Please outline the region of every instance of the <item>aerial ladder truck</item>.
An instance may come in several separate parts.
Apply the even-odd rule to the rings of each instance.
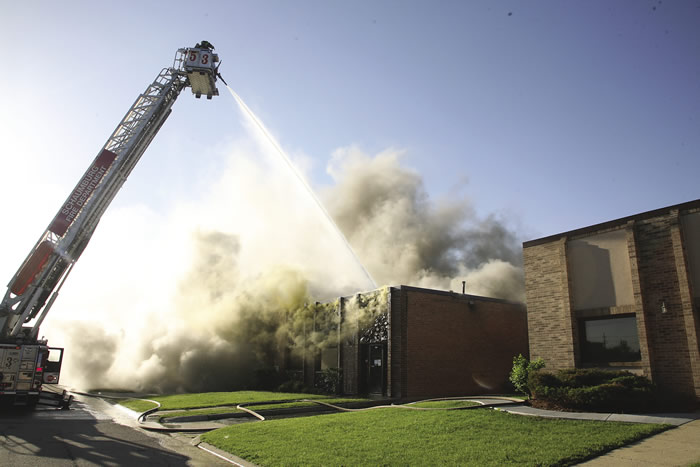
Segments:
[[[10,281],[0,306],[0,405],[18,405],[35,406],[39,401],[66,408],[70,400],[65,393],[52,399],[49,395],[56,391],[42,391],[42,386],[58,384],[64,349],[49,347],[46,339],[39,337],[39,328],[55,301],[63,284],[90,240],[101,217],[171,112],[173,104],[183,89],[189,86],[197,99],[204,95],[209,99],[219,94],[216,85],[218,74],[219,58],[210,42],[204,41],[194,47],[178,49],[172,67],[163,69],[156,78],[136,100],[97,155]]]

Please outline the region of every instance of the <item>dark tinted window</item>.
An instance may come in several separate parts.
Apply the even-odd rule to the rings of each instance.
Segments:
[[[586,319],[581,322],[582,340],[582,361],[595,363],[614,362],[629,362],[641,360],[641,356],[635,315],[601,319]]]

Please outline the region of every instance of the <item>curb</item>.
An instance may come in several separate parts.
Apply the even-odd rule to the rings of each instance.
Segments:
[[[227,452],[219,449],[207,443],[199,441],[196,445],[196,447],[234,465],[245,467],[257,467],[257,465],[249,462],[245,460]]]

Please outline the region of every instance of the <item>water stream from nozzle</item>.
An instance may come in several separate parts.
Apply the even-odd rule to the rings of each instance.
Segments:
[[[330,227],[338,236],[343,242],[348,251],[363,272],[372,289],[377,289],[377,284],[359,259],[347,239],[304,178],[294,165],[289,157],[262,123],[242,99],[232,88],[227,85],[227,88],[243,112],[250,120],[262,133],[274,148],[277,153],[284,163],[287,168],[305,189],[308,194],[314,201]]]

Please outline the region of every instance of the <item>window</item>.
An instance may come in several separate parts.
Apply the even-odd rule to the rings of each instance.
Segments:
[[[573,240],[567,243],[567,256],[572,283],[573,307],[577,310],[583,310],[621,306],[634,304],[634,299],[632,287],[631,268],[629,258],[627,232],[623,229]]]
[[[604,363],[633,362],[641,360],[640,346],[637,331],[636,317],[632,315],[619,316],[581,320],[581,339],[582,361],[586,363]]]

